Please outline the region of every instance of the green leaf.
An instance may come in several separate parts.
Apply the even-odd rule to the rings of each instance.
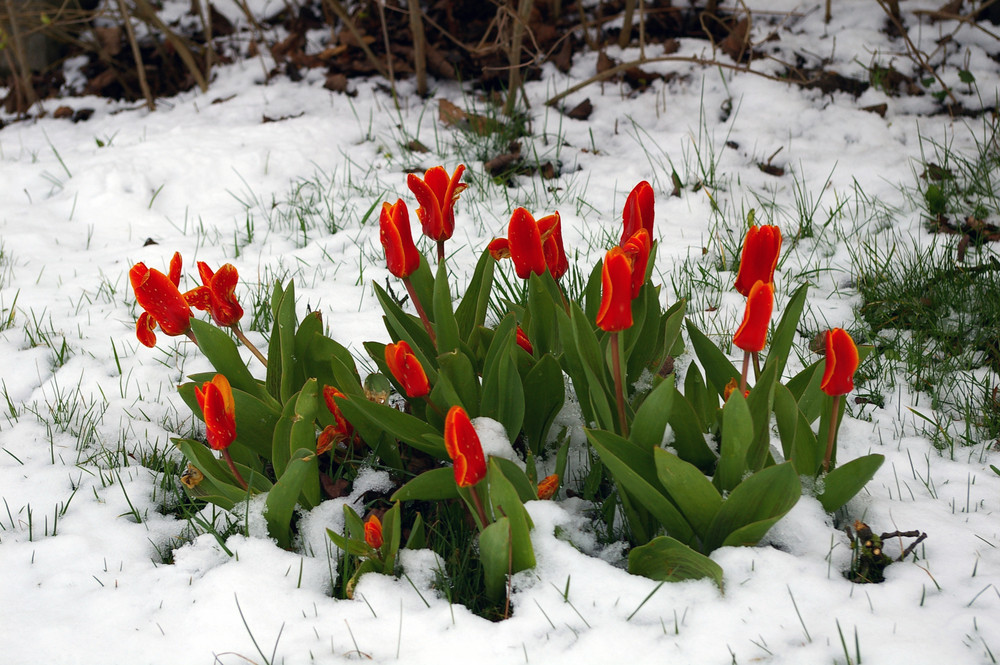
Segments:
[[[460,402],[472,419],[480,415],[481,390],[479,380],[472,362],[465,353],[457,351],[441,354],[438,358],[439,371],[438,380],[446,379],[459,398]]]
[[[267,383],[268,390],[284,405],[301,383],[295,383],[297,362],[295,344],[295,335],[297,327],[297,321],[295,309],[295,299],[294,282],[290,281],[281,297],[275,317],[268,352]]]
[[[588,400],[597,423],[600,427],[610,430],[616,429],[616,417],[611,403],[614,399],[610,388],[611,382],[604,360],[604,355],[591,324],[575,301],[571,306],[572,343],[574,347],[586,380],[585,383],[586,393],[581,394],[580,388],[576,390],[578,399],[582,402]],[[564,348],[568,345],[564,342]]]
[[[380,549],[383,562],[383,573],[388,574],[394,574],[396,557],[401,544],[401,512],[400,503],[396,502],[389,510],[385,512],[381,520],[382,525],[383,543]]]
[[[688,319],[687,324],[689,338],[696,354],[706,373],[706,382],[714,386],[721,396],[724,389],[731,379],[735,379],[739,383],[741,374],[720,349]]]
[[[796,504],[801,494],[801,487],[798,475],[789,462],[763,469],[745,480],[734,488],[723,504],[709,528],[703,549],[707,553],[719,547],[728,546],[754,545],[765,535],[768,530]]]
[[[686,543],[692,542],[695,536],[694,532],[677,508],[664,493],[654,471],[654,464],[651,452],[644,450],[613,433],[608,431],[587,429],[586,435],[615,479],[624,488],[659,521],[669,534]]]
[[[525,409],[523,388],[513,356],[513,349],[515,344],[513,315],[504,318],[504,332],[498,327],[486,359],[486,365],[484,369],[482,395],[480,407],[481,415],[492,418],[503,425],[510,441],[516,440],[523,422]]]
[[[602,282],[603,260],[599,260],[595,265],[590,274],[587,281],[584,293],[585,312],[587,319],[591,322],[596,322],[596,315],[599,310],[602,296]]]
[[[443,444],[432,443],[433,439],[441,440],[441,435],[423,420],[397,410],[391,407],[366,400],[353,398],[346,400],[337,400],[342,412],[351,423],[367,420],[372,426],[380,428],[393,437],[439,459],[449,459]],[[428,434],[432,440],[427,439]]]
[[[489,501],[495,520],[501,516],[509,520],[510,530],[511,572],[515,573],[534,567],[536,562],[530,538],[531,520],[513,483],[508,479],[496,458],[490,458],[486,477]]]
[[[821,359],[801,371],[787,383],[787,387],[795,399],[801,412],[811,425],[821,414],[825,404],[826,396],[819,388],[824,371],[825,360]]]
[[[668,356],[678,356],[683,350],[683,341],[680,336],[681,327],[684,321],[684,317],[686,312],[686,300],[680,300],[668,309],[661,317],[661,324],[664,328],[663,341],[661,352],[661,362]]]
[[[716,467],[718,456],[707,444],[705,426],[702,422],[700,417],[686,397],[674,388],[674,397],[672,401],[671,411],[668,422],[674,432],[674,441],[672,445],[681,459],[693,464],[706,473],[713,473]]]
[[[451,294],[449,286],[446,262],[442,260],[438,265],[434,286],[433,305],[434,318],[436,331],[436,341],[438,354],[459,351],[460,337],[459,327],[453,309]]]
[[[417,512],[414,522],[410,530],[410,535],[404,548],[413,550],[426,548],[426,531],[421,513]]]
[[[491,462],[496,464],[502,472],[504,476],[511,484],[515,490],[521,502],[533,501],[537,499],[537,492],[536,487],[521,468],[512,461],[505,458],[495,457],[490,457]]]
[[[537,358],[546,353],[558,353],[560,349],[558,326],[556,316],[556,309],[561,307],[561,303],[554,302],[552,295],[543,282],[545,278],[552,279],[548,273],[543,277],[533,273],[529,278],[527,286],[526,332],[533,348],[533,353]]]
[[[377,284],[373,283],[373,288],[382,308],[387,329],[393,339],[401,339],[407,341],[420,361],[426,372],[428,369],[427,359],[436,358],[437,352],[425,328],[420,320],[405,313],[387,293]]]
[[[767,364],[747,398],[747,404],[753,423],[753,437],[747,453],[747,467],[752,473],[774,462],[770,454],[770,418],[772,411],[778,364]]]
[[[473,330],[478,326],[484,325],[492,287],[495,262],[487,250],[482,253],[477,263],[475,270],[462,299],[455,311],[455,318],[458,324],[461,339],[468,340]]]
[[[318,387],[316,379],[308,379],[295,399],[295,407],[287,444],[291,456],[297,455],[293,451],[307,450],[312,452],[312,465],[316,472],[306,477],[301,487],[300,501],[306,509],[310,509],[318,505],[321,500],[321,493],[319,483],[319,474],[316,458],[317,429],[315,422],[320,400],[318,393]]]
[[[791,461],[798,474],[811,477],[817,473],[823,454],[808,421],[799,409],[794,397],[789,389],[779,383],[775,385],[774,412],[785,459]]]
[[[753,436],[753,421],[746,401],[737,389],[731,395],[723,408],[720,455],[713,482],[719,490],[725,492],[733,489],[738,485],[747,469],[747,455]]]
[[[269,395],[264,385],[253,377],[241,358],[236,345],[227,333],[211,324],[199,319],[191,318],[192,331],[198,341],[199,349],[206,357],[218,373],[224,374],[232,387],[248,393],[267,403],[278,404]]]
[[[836,468],[827,474],[823,480],[824,491],[817,497],[825,511],[832,513],[844,505],[865,487],[884,462],[884,456],[880,454],[872,454],[858,458]]]
[[[628,569],[630,573],[643,576],[655,580],[673,582],[698,579],[711,579],[721,590],[723,586],[723,570],[719,565],[706,556],[697,552],[687,545],[667,536],[661,536],[640,547],[633,548],[629,554]]]
[[[287,549],[291,547],[291,518],[307,478],[316,473],[316,456],[314,451],[300,449],[294,453],[285,471],[267,495],[264,516],[268,526],[269,535],[277,540],[280,547]]]
[[[710,390],[697,366],[696,362],[692,360],[685,373],[684,388],[684,395],[697,413],[700,422],[711,423],[715,421],[719,398],[715,390]]]
[[[787,362],[787,358],[796,334],[796,329],[804,307],[808,288],[808,284],[802,284],[793,294],[784,308],[782,316],[771,337],[767,357],[762,374],[773,366],[775,370],[775,376],[780,377]]]
[[[289,443],[293,423],[295,416],[295,399],[288,399],[273,431],[272,449],[270,457],[276,477],[280,477],[284,472],[290,458],[291,449]]]
[[[435,501],[459,498],[458,486],[455,481],[454,472],[450,466],[422,472],[397,490],[391,497],[391,501]]]
[[[654,449],[660,446],[671,414],[676,390],[674,384],[676,375],[671,375],[649,393],[638,409],[633,420],[630,431],[629,440],[644,448]]]
[[[665,450],[658,448],[653,451],[654,461],[658,478],[670,497],[701,540],[705,540],[710,526],[721,507],[723,502],[722,497],[705,475],[696,467],[684,461],[675,455]]]
[[[227,464],[222,460],[217,458],[212,450],[200,442],[187,439],[172,439],[190,463],[204,475],[202,482],[189,492],[193,496],[207,500],[227,510],[231,510],[235,504],[247,499],[247,491],[238,486]],[[272,485],[263,475],[237,463],[237,469],[250,486],[253,493],[267,492]]]
[[[532,453],[538,456],[543,451],[551,426],[565,403],[565,384],[561,367],[553,355],[545,353],[523,379],[524,405],[523,429]]]
[[[486,596],[493,602],[499,602],[504,596],[506,584],[506,577],[511,564],[511,532],[510,519],[503,516],[488,526],[480,533],[479,539],[480,559],[483,569]]]

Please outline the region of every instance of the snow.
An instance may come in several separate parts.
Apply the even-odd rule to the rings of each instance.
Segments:
[[[0,318],[14,322],[0,333],[5,418],[0,421],[0,651],[1,663],[335,663],[358,660],[418,664],[544,662],[831,663],[857,657],[871,663],[987,663],[1000,654],[1000,480],[988,467],[1000,461],[987,442],[942,456],[907,406],[929,415],[930,400],[899,385],[882,408],[852,405],[840,437],[840,461],[877,451],[887,458],[878,474],[835,520],[806,495],[757,548],[722,548],[711,555],[726,573],[724,593],[706,580],[664,585],[624,572],[621,545],[597,543],[581,499],[528,503],[538,567],[515,576],[512,618],[493,624],[445,598],[433,585],[438,563],[430,552],[403,552],[403,576],[364,575],[352,600],[331,599],[331,547],[324,530],[343,527],[343,504],[354,505],[364,490],[387,487],[385,473],[370,472],[346,498],[325,502],[302,518],[299,549],[285,552],[264,536],[259,500],[244,508],[250,536],[188,536],[185,523],[163,513],[164,487],[140,461],[155,452],[180,458],[168,440],[194,427],[174,388],[183,376],[209,367],[187,341],[160,335],[156,350],[140,346],[133,335],[137,311],[125,273],[138,260],[163,271],[175,249],[186,260],[182,286],[195,284],[194,261],[236,264],[242,279],[237,294],[245,304],[277,278],[295,278],[300,308],[320,309],[332,335],[364,360],[363,341],[389,341],[370,284],[388,279],[373,217],[360,224],[371,205],[400,197],[412,204],[404,173],[442,163],[450,170],[465,158],[472,186],[462,195],[451,250],[459,281],[469,274],[482,246],[503,234],[513,206],[562,214],[565,243],[585,275],[613,236],[627,191],[644,178],[656,189],[657,271],[666,302],[674,302],[683,264],[711,267],[738,243],[738,212],[752,207],[791,237],[798,224],[793,179],[817,205],[816,237],[789,244],[778,272],[778,309],[802,279],[812,282],[807,319],[819,326],[851,324],[859,300],[851,285],[851,260],[860,240],[884,231],[878,242],[931,243],[902,187],[913,186],[921,136],[968,151],[979,121],[925,115],[935,106],[930,97],[891,97],[871,88],[858,99],[680,62],[650,63],[649,70],[683,74],[638,95],[613,82],[589,85],[561,102],[570,108],[588,97],[596,109],[588,122],[565,119],[543,100],[592,75],[596,54],[581,54],[567,76],[547,68],[544,79],[526,84],[537,151],[561,162],[563,175],[555,183],[521,176],[514,189],[490,184],[479,162],[457,155],[455,131],[437,123],[436,97],[464,106],[468,99],[457,85],[438,82],[433,99],[422,102],[402,80],[400,111],[375,80],[353,81],[354,99],[326,91],[317,72],[296,85],[279,77],[264,85],[256,59],[219,69],[209,91],[160,100],[157,112],[92,97],[58,102],[96,110],[87,123],[51,119],[12,123],[0,130]],[[786,0],[770,3],[776,21],[785,21],[776,54],[801,51],[845,74],[861,72],[876,54],[885,62],[899,47],[876,30],[883,18],[875,3],[847,0],[833,3],[834,22],[824,27],[820,7]],[[884,584],[860,586],[842,577],[851,556],[842,526],[861,518],[878,531],[919,529],[928,533],[915,561],[890,565]],[[697,295],[688,312],[720,341],[738,324],[740,302],[728,294],[731,276],[721,271],[718,290]],[[305,231],[281,216],[291,192],[305,181],[320,185],[338,232],[317,223]],[[850,226],[850,219],[825,227],[827,209],[854,196],[855,180],[867,196],[890,207],[889,230]],[[959,33],[983,100],[997,96],[996,42],[968,29]],[[697,189],[699,157],[717,159],[716,181]],[[955,26],[925,25],[919,36],[925,46]],[[731,228],[712,223],[710,195],[725,209]],[[770,156],[789,173],[778,179],[756,168]],[[702,42],[683,40],[678,55],[708,55]],[[400,148],[416,137],[435,151],[423,156]],[[762,16],[754,24],[755,42],[777,27]],[[686,184],[680,197],[670,197],[672,167]],[[913,1],[903,10],[932,9],[941,2]],[[502,431],[479,422],[499,449]],[[860,108],[888,103],[885,119]],[[56,362],[64,339],[69,354]]]

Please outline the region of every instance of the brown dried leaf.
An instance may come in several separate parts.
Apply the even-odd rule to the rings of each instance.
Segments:
[[[587,98],[565,113],[567,116],[573,119],[580,120],[587,120],[593,112],[593,106],[589,98]]]

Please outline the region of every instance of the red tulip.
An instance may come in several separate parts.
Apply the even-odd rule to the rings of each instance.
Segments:
[[[633,322],[631,307],[632,298],[631,291],[632,269],[628,257],[620,247],[615,247],[607,252],[602,269],[602,298],[596,318],[597,325],[603,330],[610,332],[614,332],[626,329],[632,326]]]
[[[465,410],[461,407],[456,405],[449,410],[445,420],[444,438],[446,449],[454,464],[454,472],[456,484],[460,487],[472,487],[486,476],[486,465],[485,458],[480,440]]]
[[[237,268],[230,264],[224,264],[215,274],[205,262],[198,262],[197,265],[203,285],[183,294],[188,304],[201,311],[209,311],[212,318],[218,326],[236,326],[245,312],[237,301],[234,294],[238,278]]]
[[[621,246],[641,228],[645,229],[651,238],[653,233],[654,203],[654,194],[651,185],[646,181],[642,181],[635,186],[628,196],[623,211],[623,231],[620,242]]]
[[[777,226],[764,225],[766,226],[750,226],[745,238],[738,272],[735,284],[735,289],[744,296],[748,296],[751,289],[757,280],[767,283],[772,282],[782,242],[780,230]]]
[[[385,360],[392,374],[403,387],[408,397],[413,398],[423,397],[429,394],[430,388],[427,377],[420,363],[407,342],[402,340],[395,344],[390,344],[385,347]]]
[[[405,204],[402,200],[398,200],[394,205],[384,201],[380,217],[380,240],[385,252],[387,267],[392,274],[399,278],[406,278],[418,268],[420,260],[420,254],[412,239],[408,211]]]
[[[450,178],[442,166],[436,166],[426,171],[423,180],[413,173],[407,176],[407,184],[420,205],[417,211],[424,235],[440,243],[451,237],[454,229],[454,206],[461,193],[468,185],[459,181],[466,167],[460,164]]]
[[[526,334],[520,326],[516,326],[516,343],[530,355],[533,354],[533,348]]]
[[[353,432],[353,427],[345,418],[336,402],[335,398],[346,398],[346,395],[333,386],[328,385],[323,387],[323,396],[328,409],[335,418],[335,427],[337,432],[343,436],[340,438],[348,438]]]
[[[546,261],[538,225],[530,213],[525,208],[517,208],[513,213],[508,228],[508,235],[509,251],[519,278],[528,279],[532,273],[542,275],[546,267]]]
[[[631,280],[631,298],[636,298],[645,282],[648,263],[651,250],[651,240],[648,232],[644,228],[640,228],[636,233],[629,237],[622,247],[631,264],[632,275]]]
[[[552,498],[558,489],[559,485],[559,477],[554,474],[548,476],[539,482],[537,488],[537,497],[541,500],[547,500]]]
[[[203,413],[207,431],[208,443],[213,450],[225,450],[232,444],[236,437],[235,408],[234,400],[230,384],[224,375],[216,374],[212,380],[205,382],[201,388],[195,387],[195,393],[198,404]]]
[[[364,524],[364,535],[366,543],[371,547],[377,549],[381,547],[383,543],[382,524],[378,517],[373,513]]]
[[[836,328],[827,332],[826,339],[826,360],[824,374],[819,388],[829,395],[841,395],[849,393],[854,388],[853,381],[854,374],[859,364],[859,356],[857,348],[850,335],[844,329]]]
[[[749,293],[743,320],[733,339],[734,345],[747,352],[760,352],[765,347],[768,327],[773,307],[773,284],[758,280],[751,289]]]
[[[563,244],[561,232],[561,218],[558,211],[537,220],[538,229],[543,248],[546,265],[555,280],[559,280],[568,269],[568,263]]]
[[[181,269],[181,259],[179,253],[175,253],[170,263],[169,277],[155,269],[149,269],[141,262],[134,265],[128,274],[138,303],[145,311],[140,315],[136,325],[137,339],[148,348],[155,345],[154,328],[158,325],[165,334],[172,336],[186,334],[190,328],[190,321],[193,314],[184,297],[177,288]]]

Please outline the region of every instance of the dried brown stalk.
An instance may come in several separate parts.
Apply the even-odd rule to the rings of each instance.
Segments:
[[[136,65],[136,69],[139,82],[142,93],[145,99],[148,110],[155,111],[155,103],[149,87],[145,72],[145,69],[140,50],[126,5],[124,0],[118,0],[118,5]]]
[[[517,16],[513,26],[510,48],[508,55],[510,66],[507,97],[504,112],[509,116],[513,113],[516,103],[516,99],[521,87],[521,53],[525,29],[530,16],[533,5],[533,0],[519,0]]]
[[[426,37],[424,32],[422,15],[419,4],[419,0],[408,0],[409,14],[409,22],[413,41],[414,53],[414,69],[417,86],[417,94],[423,97],[427,95],[426,50]]]

